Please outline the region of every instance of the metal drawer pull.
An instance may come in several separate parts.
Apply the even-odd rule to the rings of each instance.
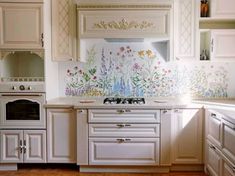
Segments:
[[[216,114],[215,113],[211,113],[211,117],[216,117]]]
[[[122,128],[126,125],[122,124],[117,124],[116,126],[120,128]]]
[[[122,109],[121,109],[116,111],[119,113],[124,113],[126,111]]]
[[[125,127],[131,127],[131,124],[125,124]]]
[[[209,146],[209,147],[214,150],[216,150],[216,147],[212,145]]]
[[[125,139],[117,139],[118,143],[122,143],[125,142]]]
[[[23,145],[24,145],[23,148],[23,152],[26,153],[26,140],[24,140]]]
[[[163,110],[163,113],[167,113],[167,110]]]
[[[22,140],[20,140],[20,144],[19,149],[21,154],[23,151]]]
[[[131,141],[131,139],[125,139],[126,143],[128,141]]]
[[[125,112],[131,112],[131,110],[130,109],[126,109]]]

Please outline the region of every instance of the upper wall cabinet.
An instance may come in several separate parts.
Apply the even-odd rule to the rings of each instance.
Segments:
[[[85,10],[78,8],[78,12],[79,20],[78,18],[79,34],[79,38],[144,38],[169,37],[170,27],[169,23],[170,21],[170,12],[168,8],[147,10],[143,9],[122,9],[113,10],[101,7],[101,9],[96,9],[95,11],[91,10]]]
[[[197,50],[198,44],[198,39],[197,41],[198,35],[198,18],[197,1],[193,0],[175,0],[174,3],[174,33],[175,38],[174,47],[175,59],[178,60],[194,60],[198,58]]]
[[[209,15],[213,18],[234,18],[235,20],[235,1],[233,0],[212,0],[210,1],[211,7],[211,15]]]
[[[52,0],[52,59],[55,61],[61,61],[76,60],[76,3],[72,0]]]
[[[23,2],[11,1],[14,3],[3,3],[0,0],[0,49],[42,49],[43,47],[43,3],[39,1]]]

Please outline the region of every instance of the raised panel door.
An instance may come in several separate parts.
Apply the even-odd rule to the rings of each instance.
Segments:
[[[75,115],[73,110],[69,109],[48,109],[47,112],[47,142],[48,162],[55,163],[76,163],[76,120]]]
[[[43,46],[43,3],[1,3],[0,6],[1,10],[0,21],[0,36],[1,34],[0,48],[6,48],[10,49],[14,48],[21,49],[41,49]]]
[[[230,162],[225,162],[223,159],[222,170],[222,176],[235,176],[235,164],[233,164]]]
[[[225,19],[233,18],[234,20],[235,16],[235,1],[233,0],[211,0],[211,17],[216,18],[227,18]]]
[[[235,30],[231,29],[226,29],[224,30],[212,30],[211,33],[211,60],[214,61],[235,61],[235,51],[233,46],[235,45]]]
[[[172,119],[172,152],[172,163],[177,164],[202,164],[202,109],[178,109],[173,112]]]
[[[24,162],[27,163],[45,163],[46,161],[46,131],[44,130],[25,130],[24,133],[24,142],[23,140],[24,146]]]
[[[92,165],[159,165],[159,138],[89,138],[89,164]]]
[[[4,163],[22,163],[23,161],[23,154],[22,156],[23,148],[23,131],[21,130],[2,130],[1,133],[1,161]]]

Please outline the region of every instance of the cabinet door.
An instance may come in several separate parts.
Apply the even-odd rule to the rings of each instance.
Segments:
[[[206,116],[206,121],[208,121],[206,129],[208,134],[207,133],[207,138],[211,140],[214,144],[216,144],[217,147],[221,148],[221,125],[222,127],[221,122],[221,115],[218,113],[214,111],[210,111],[209,109],[208,114],[207,118]]]
[[[2,130],[1,133],[1,161],[4,163],[22,163],[23,161],[23,154],[22,156],[23,148],[23,131],[19,130]]]
[[[24,142],[23,140],[24,148],[23,152],[24,154],[24,162],[27,163],[42,163],[46,162],[46,131],[44,130],[25,130],[24,133]]]
[[[193,0],[174,0],[174,19],[175,23],[174,26],[174,31],[175,37],[174,44],[175,56],[176,60],[194,60],[198,58],[197,50],[198,44],[198,38],[199,34],[198,29],[199,28],[198,21],[198,14],[197,1]]]
[[[235,30],[231,29],[226,29],[224,30],[212,30],[211,33],[211,60],[218,61],[235,61],[235,52],[234,48],[235,44]]]
[[[158,165],[159,163],[159,138],[127,138],[129,139],[123,138],[89,138],[89,164],[92,165]]]
[[[233,164],[230,162],[224,161],[223,159],[222,170],[222,176],[235,176],[235,164]]]
[[[52,0],[52,55],[53,53],[52,59],[55,61],[60,61],[75,60],[76,58],[76,3],[72,0]]]
[[[177,164],[202,164],[202,109],[180,109],[178,110],[174,110],[172,117],[172,163]]]
[[[206,168],[207,168],[210,175],[215,176],[220,176],[221,169],[222,159],[220,155],[221,155],[219,151],[212,143],[207,140],[206,143]]]
[[[235,18],[235,1],[233,0],[214,0],[210,1],[211,3],[211,17],[216,18],[224,18],[228,19],[231,18]]]
[[[76,120],[75,115],[73,110],[69,109],[48,109],[47,112],[47,140],[48,162],[55,163],[76,163]]]
[[[235,124],[232,123],[223,119],[222,122],[222,150],[226,156],[230,159],[235,163]]]
[[[0,48],[8,48],[13,49],[11,48],[24,49],[41,49],[43,44],[43,4],[37,3],[0,3],[0,32],[1,38],[0,44]]]

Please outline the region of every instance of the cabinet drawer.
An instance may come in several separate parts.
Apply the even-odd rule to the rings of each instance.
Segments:
[[[123,137],[121,136],[130,137],[159,137],[160,133],[160,124],[89,124],[89,136],[92,137]]]
[[[222,149],[225,155],[234,162],[235,162],[235,124],[229,122],[223,119],[222,122],[222,140],[223,138],[222,145]]]
[[[208,122],[208,139],[210,139],[213,143],[217,145],[217,147],[221,148],[221,115],[218,113],[213,111],[209,111]]]
[[[108,110],[98,109],[92,109],[88,111],[89,115],[88,121],[91,123],[95,122],[96,123],[118,123],[116,122],[125,123],[160,123],[160,110],[140,110],[120,109],[112,109]]]
[[[150,10],[146,11],[136,10],[101,10],[91,11],[79,10],[78,15],[79,37],[82,38],[133,38],[140,37],[138,38],[151,37],[169,37],[169,28],[170,10]]]
[[[90,138],[89,141],[89,164],[92,165],[158,165],[159,163],[159,138]]]
[[[233,163],[227,162],[223,160],[222,169],[222,176],[235,176],[235,165],[231,164]]]
[[[222,161],[221,154],[218,149],[218,148],[215,147],[211,142],[207,140],[207,162],[206,166],[210,174],[209,175],[217,176],[221,175],[219,174],[220,172],[221,163]]]

